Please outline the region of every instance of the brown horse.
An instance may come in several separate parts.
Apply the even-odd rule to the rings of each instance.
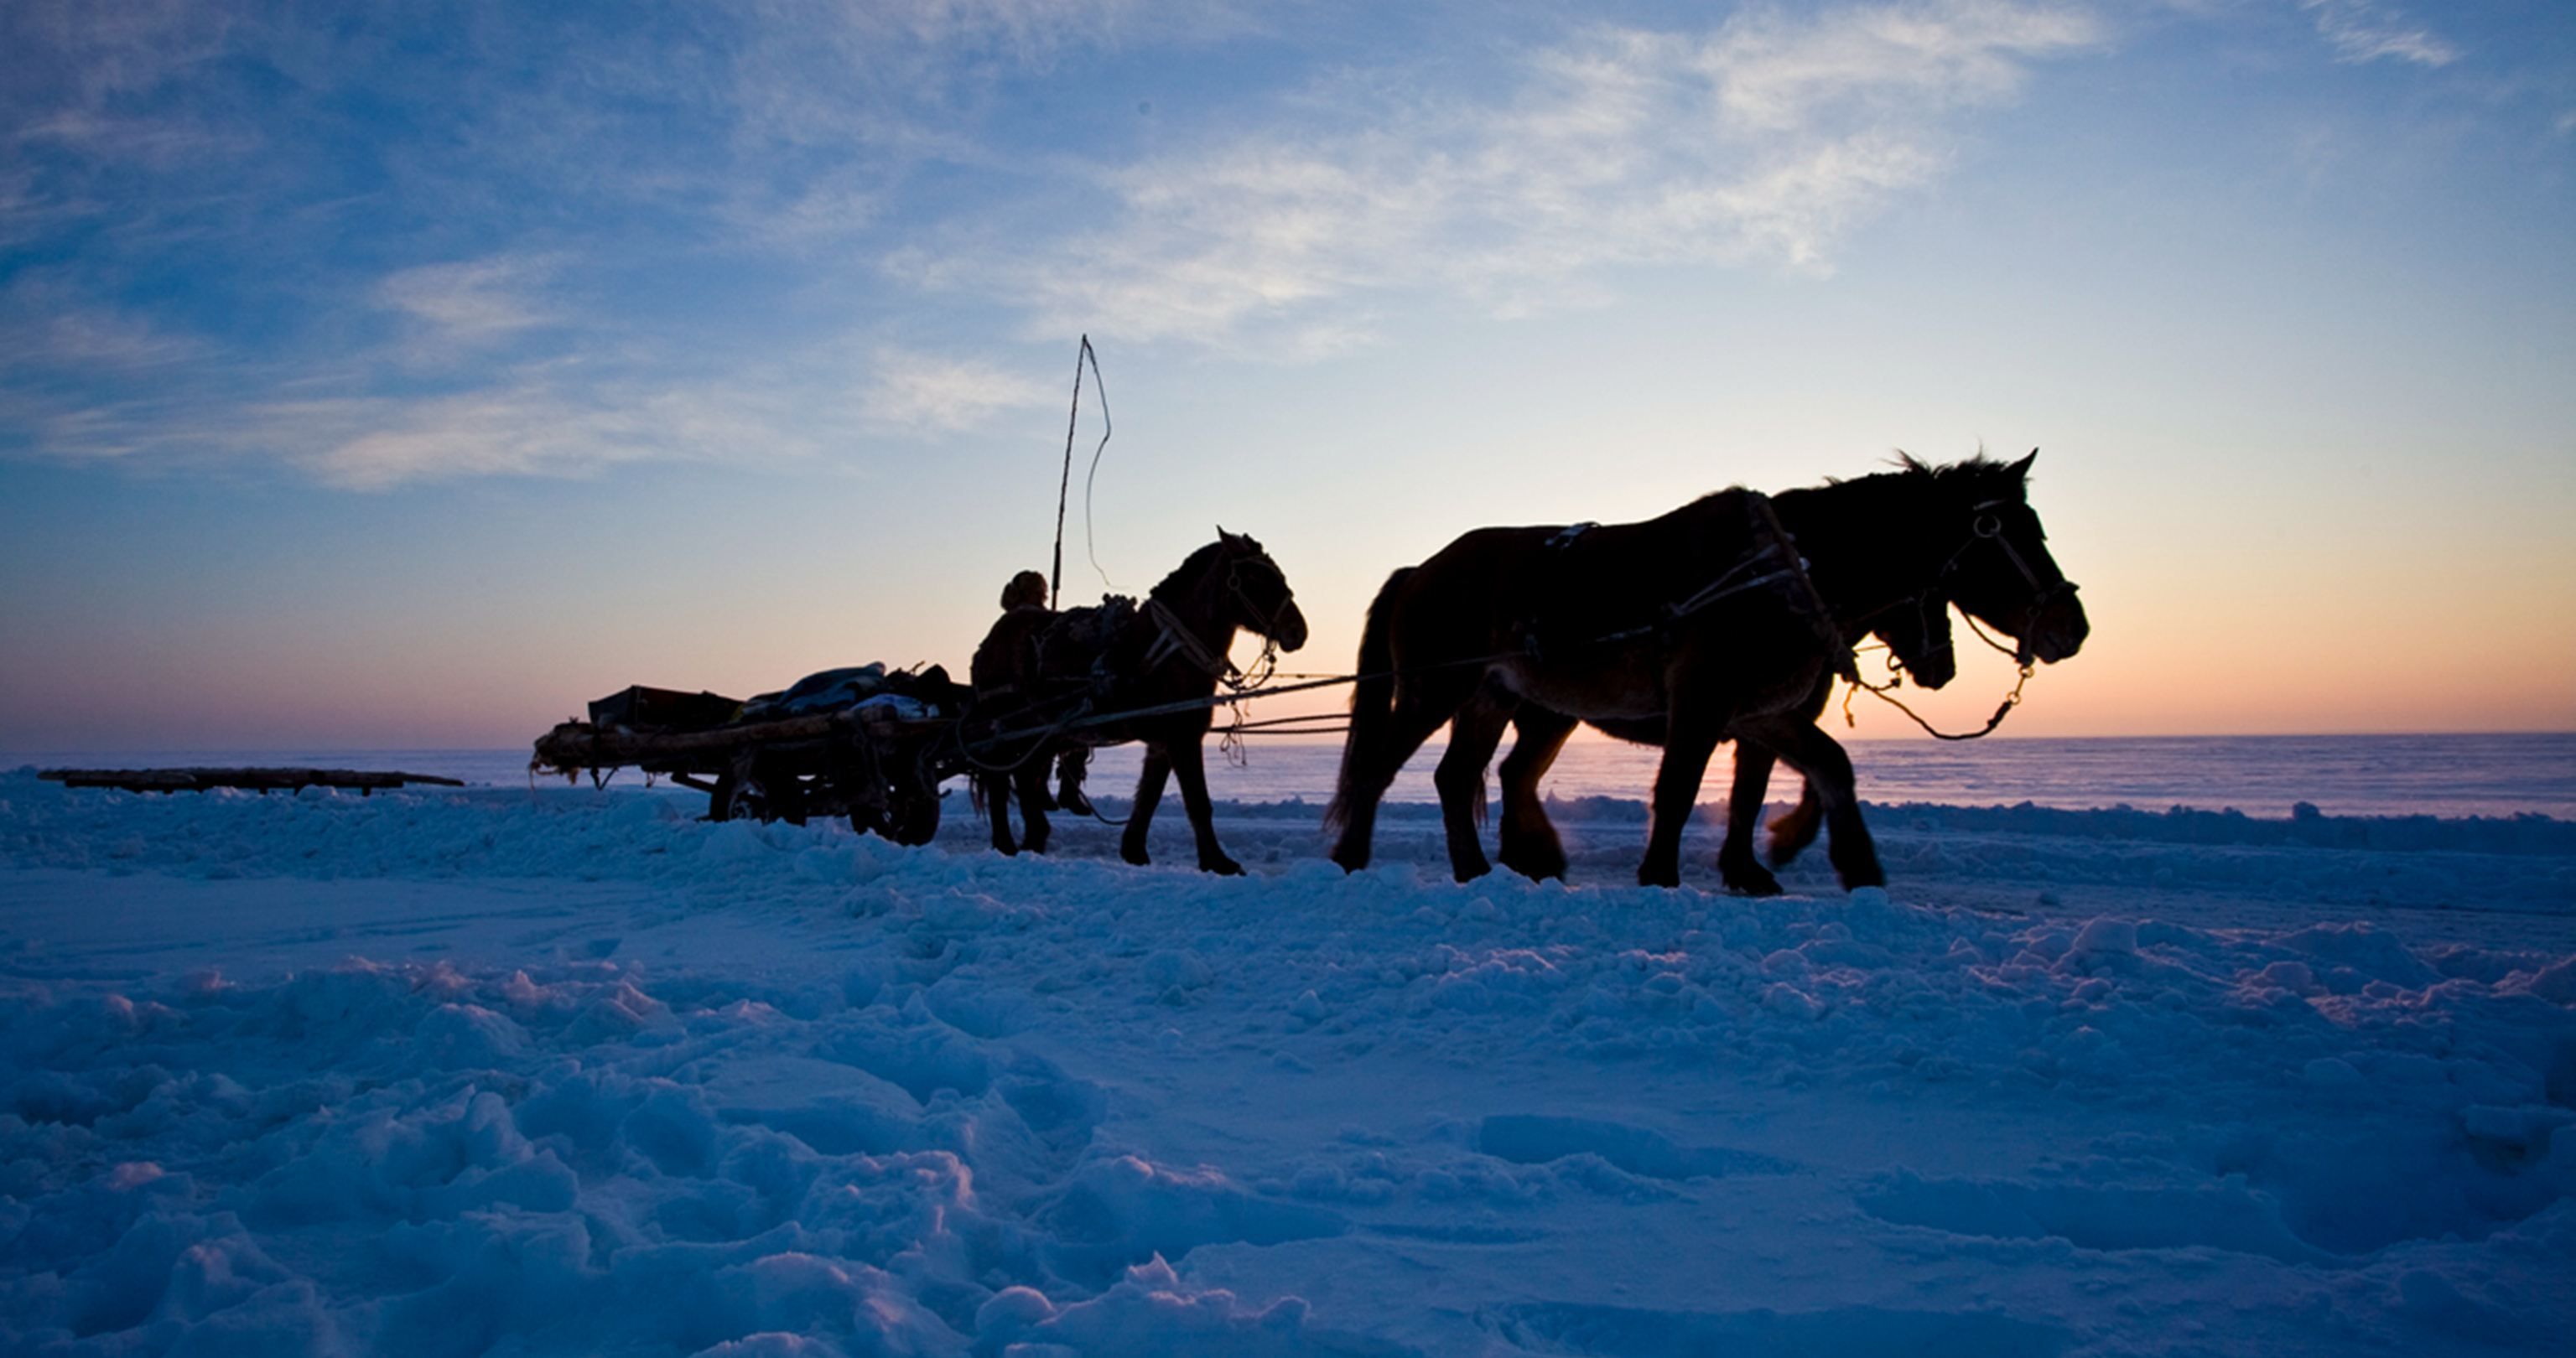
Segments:
[[[1304,644],[1309,631],[1284,575],[1255,540],[1219,530],[1219,540],[1193,553],[1139,603],[1115,596],[1099,607],[1054,612],[1021,605],[1006,591],[1006,612],[977,651],[971,666],[977,705],[971,719],[983,747],[975,788],[985,804],[996,850],[1015,853],[1006,807],[1016,788],[1028,850],[1041,853],[1050,837],[1043,774],[1048,759],[1066,750],[1137,741],[1147,746],[1121,853],[1126,862],[1147,864],[1147,832],[1168,778],[1176,775],[1196,840],[1199,867],[1226,875],[1243,871],[1221,851],[1214,832],[1201,746],[1211,723],[1217,684],[1233,670],[1226,656],[1238,629],[1249,630],[1292,652]]]
[[[1713,748],[1726,738],[1767,751],[1808,778],[1824,804],[1834,866],[1847,888],[1885,880],[1859,814],[1849,756],[1812,719],[1818,689],[1852,662],[1844,638],[1876,625],[1895,609],[1935,592],[2019,642],[2021,661],[2054,662],[2077,652],[2089,628],[2074,587],[2058,570],[2024,488],[2035,454],[2009,466],[1979,457],[1939,468],[1904,458],[1896,471],[1766,497],[1739,488],[1716,493],[1647,522],[1572,530],[1548,527],[1477,529],[1386,582],[1367,614],[1341,776],[1326,822],[1342,828],[1332,859],[1351,871],[1367,864],[1377,805],[1402,763],[1446,721],[1451,744],[1436,774],[1454,870],[1463,881],[1488,869],[1473,826],[1485,767],[1513,713],[1525,702],[1582,721],[1661,724],[1665,755],[1654,786],[1651,834],[1637,876],[1644,885],[1679,885],[1679,843]]]
[[[1538,793],[1538,784],[1579,720],[1522,701],[1510,716],[1516,742],[1502,762],[1502,807],[1498,858],[1502,865],[1536,879],[1564,877],[1567,858]],[[1775,895],[1782,889],[1754,849],[1754,834],[1777,758],[1768,748],[1749,742],[1737,742],[1726,836],[1719,858],[1723,880],[1748,895]],[[1956,658],[1945,598],[1928,594],[1879,616],[1871,630],[1891,650],[1890,665],[1921,687],[1938,690],[1956,676]],[[1823,801],[1814,782],[1802,780],[1800,802],[1772,822],[1771,864],[1786,864],[1813,841],[1823,822]],[[1662,745],[1667,722],[1660,718],[1629,720],[1604,718],[1588,723],[1618,739],[1650,746]],[[1826,709],[1835,677],[1828,673],[1803,708],[1811,723]]]

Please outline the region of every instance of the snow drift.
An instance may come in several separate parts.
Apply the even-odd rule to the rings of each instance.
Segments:
[[[145,797],[58,789],[19,772],[0,792],[0,1348],[11,1353],[943,1355],[1388,1354],[2560,1352],[2576,1318],[2576,851],[2564,821],[2270,821],[2180,814],[1881,807],[1893,890],[1840,894],[1811,869],[1768,902],[1619,886],[1637,834],[1622,808],[1566,806],[1577,884],[1439,880],[1435,824],[1392,825],[1392,862],[1349,878],[1315,858],[1312,809],[1227,807],[1219,820],[1249,879],[1116,864],[1095,827],[1050,860],[996,858],[970,822],[916,851],[824,827],[697,823],[694,801],[648,792]]]

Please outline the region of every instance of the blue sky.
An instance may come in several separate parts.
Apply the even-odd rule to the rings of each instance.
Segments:
[[[0,22],[0,748],[508,745],[629,682],[747,693],[856,660],[964,662],[1012,571],[1046,562],[1076,337],[1098,346],[1115,423],[1084,537],[1078,487],[1068,592],[1142,589],[1221,524],[1268,543],[1317,624],[1307,668],[1347,668],[1361,610],[1383,576],[1476,524],[1639,518],[1732,482],[1776,489],[1872,471],[1892,453],[2042,452],[2033,495],[2097,623],[2086,653],[2035,680],[2023,734],[2576,728],[2576,12],[2554,3],[1954,3],[1799,6],[1212,4],[123,4],[18,0]],[[1979,717],[2010,676],[1970,669],[1954,705]]]

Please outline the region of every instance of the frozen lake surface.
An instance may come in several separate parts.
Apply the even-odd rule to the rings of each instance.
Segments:
[[[1850,742],[1864,800],[1877,803],[2018,804],[2077,810],[2125,804],[2160,811],[2175,805],[2282,818],[2303,800],[2334,816],[2508,816],[2524,812],[2576,820],[2576,733],[2518,735],[2098,739],[1866,740]],[[0,754],[0,767],[141,767],[190,765],[301,765],[395,769],[457,777],[485,786],[526,786],[526,749],[452,751],[235,751]],[[1334,741],[1253,741],[1240,765],[1209,756],[1214,796],[1246,802],[1323,801],[1331,796],[1340,748]],[[1661,752],[1587,734],[1568,746],[1542,788],[1558,797],[1645,798]],[[1134,746],[1100,752],[1094,782],[1100,791],[1125,792],[1138,765]],[[1436,740],[1413,759],[1392,793],[1399,799],[1434,801],[1429,775],[1442,747]],[[1702,802],[1723,802],[1730,765],[1722,752],[1703,787]],[[1788,774],[1775,774],[1774,799],[1795,800]]]

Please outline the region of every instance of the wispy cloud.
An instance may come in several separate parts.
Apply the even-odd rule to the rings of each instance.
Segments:
[[[476,261],[422,266],[401,270],[384,278],[374,290],[378,305],[407,315],[433,344],[446,347],[473,348],[547,322],[549,317],[536,298],[557,263],[549,258],[498,257]]]
[[[94,302],[54,277],[36,274],[21,277],[0,294],[0,372],[118,374],[141,380],[157,380],[171,367],[204,359],[210,348],[195,337],[167,332],[134,311]]]
[[[679,450],[645,407],[608,406],[541,381],[426,400],[361,400],[273,403],[247,412],[254,426],[272,435],[294,429],[301,436],[289,457],[328,484],[355,490],[380,490],[411,483],[495,475],[584,476],[627,462],[671,459]]]
[[[2393,58],[2438,67],[2459,59],[2459,50],[2408,19],[2393,7],[2367,0],[2302,0],[2302,6],[2314,14],[2318,31],[2335,50],[2341,60],[2358,63],[2384,58]]]
[[[1952,114],[2013,98],[2029,62],[2098,41],[2096,25],[2080,11],[1994,0],[1859,6],[1815,16],[1752,12],[1701,35],[1601,29],[1527,57],[1517,88],[1494,102],[1396,98],[1347,118],[1365,130],[1256,136],[1103,172],[1099,181],[1116,202],[1112,222],[1051,252],[1011,259],[911,252],[895,267],[930,286],[992,283],[1030,300],[1034,329],[1221,341],[1256,325],[1283,324],[1304,348],[1331,342],[1310,304],[1424,284],[1458,290],[1506,312],[1583,287],[1582,273],[1606,265],[1773,261],[1795,270],[1829,273],[1835,244],[1852,225],[1937,176],[1952,155]],[[1347,334],[1347,315],[1321,323]]]
[[[154,468],[281,464],[335,488],[364,492],[477,477],[589,478],[628,464],[652,462],[751,466],[834,459],[856,445],[864,421],[853,396],[836,397],[821,364],[687,372],[628,370],[611,376],[591,371],[594,354],[477,371],[462,390],[426,395],[368,390],[368,370],[284,374],[235,363],[171,364],[161,385],[129,384],[111,393],[0,387],[0,427],[30,431],[28,453],[68,464],[119,462]]]
[[[827,456],[834,437],[854,424],[847,409],[820,408],[808,390],[796,390],[796,376],[747,378],[729,373],[681,383],[624,378],[603,382],[576,375],[577,364],[530,364],[464,392],[433,398],[356,397],[274,401],[246,407],[228,438],[238,443],[259,442],[327,484],[361,491],[484,476],[590,477],[633,462],[665,462],[747,465]]]
[[[865,403],[869,418],[881,424],[935,430],[969,429],[1001,410],[1047,405],[1060,395],[1035,379],[978,360],[941,358],[883,347],[874,355],[875,378]]]

